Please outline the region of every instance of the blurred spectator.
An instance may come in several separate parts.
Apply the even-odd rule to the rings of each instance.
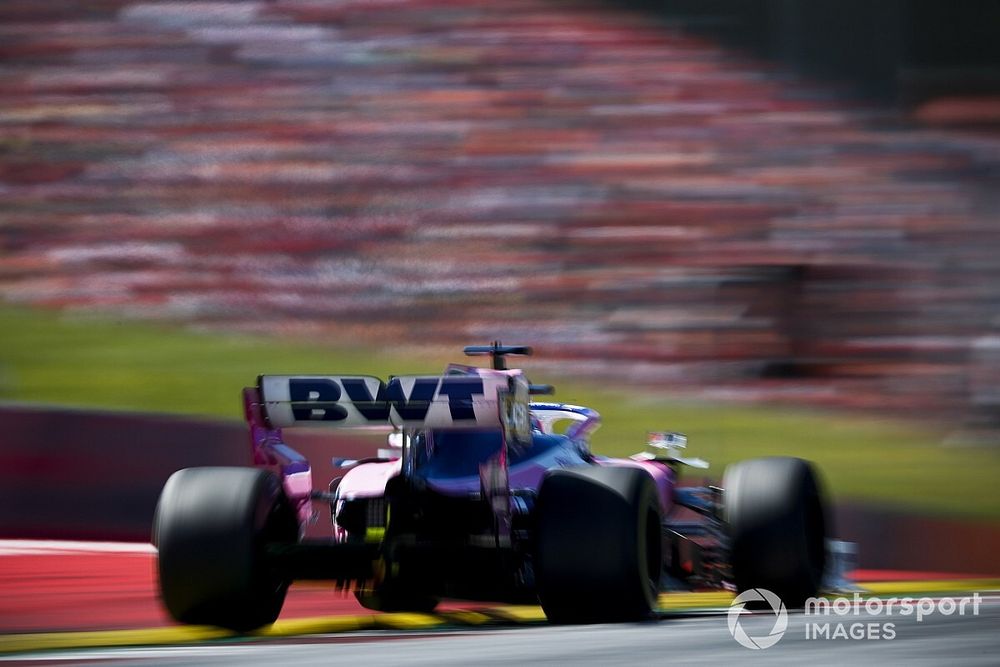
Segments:
[[[414,338],[453,344],[498,338],[536,343],[544,352],[577,359],[577,369],[734,397],[796,399],[873,408],[954,410],[992,398],[1000,373],[987,341],[1000,296],[996,222],[1000,143],[996,134],[916,127],[813,83],[620,7],[580,3],[415,0],[322,2],[316,0],[53,3],[10,0],[0,5],[0,207],[0,294],[7,300],[188,322],[227,331],[255,331],[387,344]]]

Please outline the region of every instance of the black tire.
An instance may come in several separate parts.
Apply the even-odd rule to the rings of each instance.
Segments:
[[[817,594],[821,585],[826,556],[825,543],[828,521],[821,487],[812,465],[798,458],[774,457],[744,461],[728,467],[724,476],[724,519],[727,524],[730,538],[732,572],[734,583],[739,592],[754,588],[765,588],[777,594],[788,607],[801,607],[806,599]]]
[[[181,623],[213,625],[244,632],[275,622],[283,604],[289,581],[268,567],[264,552],[266,543],[295,543],[298,537],[298,523],[275,474],[261,469],[230,467],[207,467],[180,470],[169,478],[161,494],[154,518],[153,540],[158,550],[158,569],[161,597],[170,615]]]
[[[593,467],[550,471],[541,484],[537,505],[535,574],[540,604],[549,620],[556,623],[586,623],[642,620],[649,617],[656,605],[662,562],[662,515],[655,485],[650,475],[637,467]]]

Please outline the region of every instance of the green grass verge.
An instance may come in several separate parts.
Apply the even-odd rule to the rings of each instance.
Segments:
[[[353,350],[255,337],[211,335],[126,321],[76,319],[47,312],[2,305],[0,309],[0,399],[239,418],[239,391],[261,373],[300,373],[349,372],[385,376],[391,373],[436,373],[447,359],[437,354],[403,356],[359,347]],[[858,417],[762,407],[739,407],[681,402],[668,396],[636,398],[635,393],[617,392],[554,377],[532,377],[557,384],[558,399],[593,407],[601,412],[605,423],[594,439],[594,450],[611,455],[626,455],[641,450],[648,430],[679,430],[689,435],[689,453],[712,461],[709,477],[719,478],[726,463],[764,455],[795,455],[817,462],[835,498],[870,501],[936,514],[1000,518],[1000,448],[947,448],[940,445],[942,433],[922,427]]]

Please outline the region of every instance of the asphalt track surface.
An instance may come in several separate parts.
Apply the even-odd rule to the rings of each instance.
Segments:
[[[997,665],[1000,660],[1000,606],[993,601],[983,605],[978,616],[930,616],[917,623],[915,616],[896,620],[894,640],[805,639],[805,627],[814,618],[792,613],[786,633],[776,645],[760,651],[738,646],[729,633],[724,612],[695,616],[670,616],[650,623],[584,626],[553,626],[447,631],[432,634],[380,632],[360,635],[328,635],[274,643],[228,644],[60,652],[16,657],[22,664],[173,665],[304,665],[354,664],[369,667],[405,665],[492,665],[737,664],[741,663],[858,665],[925,664]],[[770,613],[743,621],[750,634],[767,634],[775,619]]]
[[[731,636],[726,617],[732,593],[669,593],[661,597],[662,612],[657,620],[641,624],[549,626],[537,607],[455,607],[441,614],[359,614],[348,608],[314,615],[322,599],[330,604],[329,591],[310,591],[274,626],[248,637],[237,637],[219,629],[170,626],[157,622],[155,600],[148,593],[150,552],[132,547],[108,557],[108,568],[142,557],[135,583],[110,593],[100,571],[76,575],[77,607],[67,592],[65,579],[51,578],[51,567],[65,568],[64,558],[78,559],[79,554],[66,554],[66,545],[41,549],[28,545],[39,579],[0,576],[0,624],[0,667],[4,664],[213,665],[268,665],[361,664],[368,665],[565,664],[723,664],[730,660],[776,664],[943,664],[999,665],[1000,657],[1000,580],[866,582],[871,594],[960,597],[974,590],[985,591],[978,615],[931,615],[918,622],[915,616],[871,617],[864,614],[820,617],[791,613],[787,630],[777,644],[763,651],[741,647]],[[846,625],[893,622],[893,639],[806,638],[807,624]],[[59,618],[51,597],[45,598],[42,574],[51,579],[52,588],[62,593],[60,608],[78,617],[74,628],[61,619],[45,628],[30,626],[44,620],[41,610],[49,608],[49,622]],[[770,633],[776,618],[769,612],[744,617],[743,626],[752,637]],[[25,562],[25,546],[6,543],[0,567],[10,574],[26,574],[13,565]],[[106,614],[117,608],[119,616],[99,617],[102,605]],[[82,584],[102,589],[98,598]]]

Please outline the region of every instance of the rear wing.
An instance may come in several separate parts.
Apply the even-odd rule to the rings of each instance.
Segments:
[[[359,375],[331,376],[310,375],[298,376],[259,376],[258,383],[263,414],[271,428],[309,426],[352,428],[378,427],[444,429],[453,428],[514,428],[521,440],[530,426],[528,415],[528,385],[523,376],[507,374],[483,374],[479,375],[414,376],[395,376],[385,382],[376,377]]]

